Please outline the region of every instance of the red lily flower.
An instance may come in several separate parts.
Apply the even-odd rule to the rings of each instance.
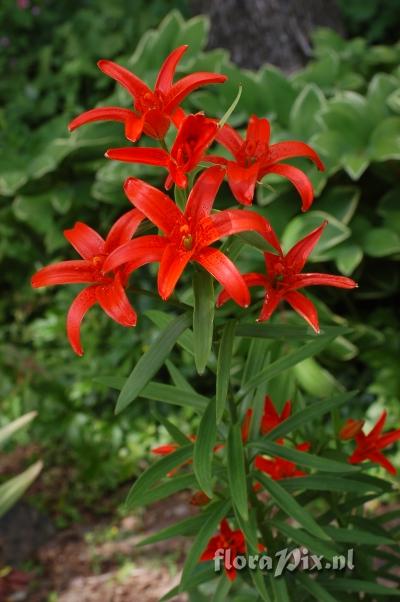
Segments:
[[[311,206],[314,195],[312,185],[309,179],[300,169],[280,162],[295,157],[307,157],[315,163],[319,170],[324,171],[324,166],[316,152],[308,145],[303,142],[295,141],[286,141],[270,145],[270,123],[266,118],[261,119],[253,115],[249,120],[245,140],[231,126],[225,125],[218,134],[217,140],[230,151],[234,158],[234,161],[213,155],[206,157],[209,161],[226,166],[228,182],[235,197],[240,203],[247,205],[251,204],[254,196],[256,182],[269,173],[273,173],[287,178],[296,188],[302,198],[302,210],[306,211]]]
[[[361,432],[364,424],[364,420],[355,420],[350,417],[344,424],[339,434],[340,439],[345,440],[353,439],[357,434]]]
[[[206,118],[203,114],[199,113],[194,115],[189,115],[182,121],[170,153],[165,149],[136,147],[110,149],[104,154],[107,158],[121,161],[154,165],[166,168],[169,173],[166,180],[165,186],[168,190],[174,181],[181,188],[187,188],[187,178],[186,174],[196,167],[207,149],[215,138],[218,128],[217,120]]]
[[[216,553],[221,549],[225,551],[224,561],[225,571],[229,580],[233,581],[236,577],[236,570],[233,566],[233,560],[239,555],[244,555],[246,552],[246,547],[244,535],[241,530],[233,530],[231,529],[227,520],[223,519],[220,524],[220,530],[218,534],[212,537],[209,541],[206,549],[202,554],[199,561],[205,561],[214,560]]]
[[[272,227],[263,217],[253,212],[246,212],[242,210],[226,210],[210,215],[213,203],[224,176],[224,170],[218,165],[203,172],[197,180],[191,192],[184,212],[182,212],[170,198],[152,186],[136,178],[129,178],[125,184],[125,192],[132,203],[151,221],[164,232],[164,236],[145,236],[127,243],[114,251],[106,261],[104,267],[106,271],[117,267],[135,257],[139,246],[143,249],[147,246],[154,254],[158,248],[160,266],[158,277],[158,293],[165,300],[171,295],[186,265],[191,261],[197,262],[217,279],[239,305],[246,306],[250,303],[249,291],[241,275],[231,260],[219,250],[210,246],[214,242],[225,236],[248,230],[255,230],[276,248],[280,248]]]
[[[260,430],[262,435],[265,435],[289,417],[291,413],[291,402],[289,401],[286,402],[282,411],[280,415],[274,405],[271,398],[266,395],[264,405],[264,412],[262,417]]]
[[[84,355],[80,340],[80,325],[87,311],[94,305],[98,303],[107,315],[120,324],[127,327],[135,326],[137,319],[136,313],[132,307],[125,293],[125,289],[129,275],[135,269],[154,259],[148,248],[144,254],[138,253],[136,257],[132,257],[130,263],[113,271],[113,274],[106,274],[103,269],[104,263],[109,254],[121,245],[129,240],[144,217],[137,209],[133,209],[117,220],[105,240],[94,230],[82,222],[77,222],[73,228],[64,231],[65,237],[80,255],[83,259],[63,261],[46,267],[34,274],[31,283],[34,288],[71,283],[86,283],[91,285],[82,290],[75,298],[68,312],[67,319],[67,333],[71,346],[78,355]]]
[[[297,468],[296,464],[286,459],[277,457],[272,459],[268,459],[260,455],[255,458],[255,467],[259,470],[269,475],[274,480],[280,480],[280,479],[306,476],[305,472]],[[310,450],[310,443],[305,442],[295,446],[295,449],[306,452]]]
[[[130,93],[134,102],[134,110],[118,107],[101,107],[86,111],[71,121],[68,127],[71,131],[87,123],[106,120],[124,122],[126,138],[134,142],[137,141],[144,132],[152,138],[163,139],[172,121],[178,126],[184,114],[179,105],[190,93],[202,86],[215,83],[223,83],[227,78],[223,75],[205,72],[193,73],[181,79],[174,84],[173,80],[176,68],[181,58],[188,46],[182,45],[171,52],[165,60],[158,74],[153,91],[138,77],[123,67],[109,60],[99,60],[98,65],[102,72],[114,79]]]
[[[375,425],[367,436],[362,430],[355,435],[355,439],[357,446],[353,453],[348,459],[350,463],[357,464],[367,460],[379,464],[394,476],[397,472],[393,465],[384,455],[381,450],[389,446],[400,439],[400,429],[390,431],[384,434],[381,434],[383,428],[387,417],[387,413],[385,410]]]
[[[286,300],[298,314],[306,320],[318,334],[319,326],[317,311],[310,299],[298,292],[298,289],[314,285],[324,285],[350,289],[358,286],[353,280],[347,277],[316,273],[301,273],[309,255],[318,241],[327,223],[325,222],[295,244],[287,254],[278,256],[269,252],[264,252],[267,274],[249,273],[242,276],[248,286],[262,286],[266,292],[264,303],[258,321],[264,321],[269,319],[281,301]],[[218,297],[217,306],[224,304],[230,297],[229,291],[225,290]]]

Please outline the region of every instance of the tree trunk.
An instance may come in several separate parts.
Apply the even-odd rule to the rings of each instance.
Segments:
[[[310,34],[316,27],[323,26],[332,28],[342,34],[344,30],[340,12],[334,0],[192,0],[193,13],[204,13],[210,15],[211,27],[209,42],[209,48],[223,47],[230,51],[232,60],[240,66],[254,69],[265,63],[274,64],[287,72],[291,72],[303,66],[311,55]]]

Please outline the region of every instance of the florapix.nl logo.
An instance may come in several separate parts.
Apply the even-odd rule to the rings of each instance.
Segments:
[[[292,572],[298,569],[304,571],[320,571],[324,570],[341,571],[346,569],[350,570],[354,570],[354,548],[349,548],[346,554],[336,555],[328,559],[321,555],[310,554],[307,548],[302,547],[291,549],[285,548],[278,551],[271,555],[264,553],[246,556],[242,555],[232,555],[232,550],[221,548],[215,551],[214,560],[214,569],[217,573],[225,568],[230,571],[233,568],[238,571],[248,568],[252,570],[258,569],[273,573],[274,577],[279,577],[285,572]]]

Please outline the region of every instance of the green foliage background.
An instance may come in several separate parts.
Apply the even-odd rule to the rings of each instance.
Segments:
[[[314,33],[314,58],[304,70],[290,77],[268,65],[253,73],[235,67],[224,50],[204,51],[207,39],[207,19],[198,17],[186,21],[175,11],[165,18],[157,31],[144,31],[157,24],[170,8],[170,2],[138,3],[133,12],[130,1],[85,3],[72,2],[56,11],[47,2],[37,3],[41,14],[17,9],[13,1],[7,0],[0,9],[1,20],[14,35],[2,39],[1,68],[12,75],[0,83],[1,108],[0,209],[1,313],[0,346],[2,423],[34,408],[40,415],[30,429],[48,464],[70,464],[74,482],[73,495],[87,502],[131,477],[148,448],[160,437],[146,416],[150,407],[141,403],[114,417],[114,396],[94,377],[100,373],[124,377],[157,334],[157,320],[148,310],[165,308],[150,294],[155,290],[152,268],[143,269],[134,285],[150,292],[133,300],[141,320],[136,330],[124,330],[94,309],[84,321],[83,337],[86,353],[83,359],[74,357],[65,338],[65,313],[74,293],[72,287],[31,291],[28,280],[36,268],[73,255],[61,232],[78,218],[103,232],[127,206],[120,185],[126,175],[139,175],[160,186],[163,178],[158,169],[105,162],[104,149],[121,145],[123,132],[118,124],[90,125],[69,136],[66,126],[71,117],[98,104],[130,105],[127,95],[96,69],[97,58],[114,58],[151,83],[166,53],[183,42],[191,45],[178,74],[203,69],[221,71],[229,76],[227,84],[193,94],[187,107],[221,117],[243,83],[243,95],[230,123],[241,128],[253,112],[271,119],[274,139],[302,139],[320,151],[328,169],[321,175],[304,163],[315,186],[317,199],[311,211],[298,217],[298,199],[288,183],[268,177],[269,186],[259,190],[258,201],[287,246],[326,217],[330,223],[313,257],[317,269],[351,275],[361,284],[355,295],[319,289],[317,302],[324,324],[350,325],[352,334],[336,339],[317,361],[311,358],[289,371],[284,392],[279,382],[270,385],[278,399],[298,387],[304,394],[322,398],[346,387],[363,391],[351,416],[361,415],[368,405],[371,420],[385,407],[390,412],[389,426],[399,425],[400,378],[399,373],[398,311],[400,240],[400,88],[400,44],[370,46],[363,37],[345,41],[327,29]],[[186,376],[196,382],[191,362],[184,353],[171,359],[179,362]],[[255,262],[250,250],[240,258],[242,269]],[[196,389],[207,395],[207,378]]]

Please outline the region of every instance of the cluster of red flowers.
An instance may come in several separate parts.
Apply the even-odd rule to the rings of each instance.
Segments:
[[[75,352],[81,356],[80,325],[88,309],[97,303],[114,320],[124,326],[135,326],[137,317],[126,295],[129,278],[133,271],[148,263],[159,262],[158,291],[162,299],[169,299],[188,262],[197,262],[223,286],[217,306],[231,299],[244,308],[251,304],[249,286],[262,286],[265,290],[265,301],[258,320],[268,320],[281,300],[285,300],[318,332],[319,328],[316,307],[297,289],[319,284],[352,289],[357,284],[349,278],[319,274],[301,273],[308,257],[321,235],[325,224],[313,231],[285,254],[270,223],[256,211],[236,208],[213,212],[214,201],[225,176],[235,199],[243,205],[251,205],[258,180],[270,173],[286,177],[301,195],[303,211],[310,207],[313,200],[313,188],[308,178],[301,170],[281,161],[296,157],[307,157],[322,171],[323,166],[316,152],[303,142],[288,141],[270,144],[270,124],[266,118],[250,117],[245,140],[231,127],[201,113],[186,115],[179,104],[194,90],[207,84],[224,83],[226,76],[204,72],[190,74],[174,83],[175,70],[187,47],[181,45],[167,56],[160,70],[153,90],[134,74],[109,60],[100,60],[99,68],[126,89],[132,96],[134,108],[108,107],[91,109],[70,122],[70,131],[90,122],[109,120],[123,122],[128,141],[135,142],[144,134],[160,142],[160,148],[128,147],[107,150],[106,156],[111,159],[159,166],[167,170],[166,189],[173,184],[189,192],[186,206],[182,209],[166,194],[138,178],[128,178],[124,186],[125,194],[135,208],[124,215],[116,222],[105,239],[84,223],[79,222],[63,233],[83,259],[64,261],[41,269],[31,278],[34,287],[72,283],[89,284],[76,297],[69,310],[67,320],[68,337]],[[228,256],[212,245],[224,237],[245,231],[254,231],[261,235],[275,252],[265,252],[266,274],[242,274]],[[138,225],[146,217],[161,233],[133,238]],[[213,142],[218,142],[232,154],[232,159],[206,153]],[[170,150],[166,147],[165,136],[172,123],[178,130]],[[194,170],[206,166],[189,191],[189,185],[194,177]]]

